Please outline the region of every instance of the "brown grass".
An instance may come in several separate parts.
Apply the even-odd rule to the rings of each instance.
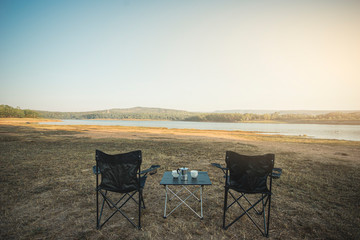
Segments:
[[[0,120],[0,176],[1,206],[0,239],[40,239],[44,238],[59,239],[175,239],[181,237],[188,239],[263,239],[249,220],[244,219],[226,230],[221,229],[223,194],[223,180],[221,172],[210,165],[211,162],[224,163],[225,151],[230,150],[245,154],[261,154],[271,152],[276,154],[276,166],[283,168],[283,176],[278,180],[274,181],[270,233],[270,239],[360,239],[360,142],[354,142],[327,140],[312,140],[304,138],[259,135],[255,133],[216,131],[184,130],[174,130],[151,128],[78,126],[44,126],[25,120]],[[162,165],[157,174],[148,178],[144,192],[146,207],[142,215],[142,230],[136,230],[118,213],[100,230],[96,230],[95,193],[95,177],[90,169],[95,163],[95,148],[110,153],[126,152],[139,149],[143,150],[143,169],[155,163]],[[213,185],[205,187],[204,212],[205,220],[199,220],[189,209],[182,207],[166,219],[162,218],[164,203],[164,189],[159,184],[163,172],[183,166],[208,172]]]

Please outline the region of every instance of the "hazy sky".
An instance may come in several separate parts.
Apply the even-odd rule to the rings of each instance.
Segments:
[[[0,103],[16,107],[43,110],[68,111],[80,111],[135,107],[135,106],[168,108],[195,111],[209,111],[230,109],[313,110],[360,110],[360,1],[303,0],[295,1],[254,0],[220,1],[203,0],[155,1],[129,1],[30,0],[0,0]]]

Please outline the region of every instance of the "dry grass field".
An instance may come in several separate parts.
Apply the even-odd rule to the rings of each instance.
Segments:
[[[280,179],[274,180],[270,229],[270,239],[360,239],[360,142],[325,140],[314,140],[298,137],[268,136],[255,133],[216,131],[154,129],[148,128],[40,125],[28,119],[0,119],[0,202],[1,208],[0,239],[180,239],[263,239],[260,233],[246,217],[226,230],[221,229],[224,181],[221,171],[211,166],[212,162],[224,164],[225,150],[230,150],[245,154],[257,154],[272,153],[276,155],[275,166],[284,169]],[[91,169],[95,162],[95,149],[110,153],[118,153],[141,149],[143,153],[143,170],[153,164],[162,165],[157,174],[148,177],[144,191],[145,209],[142,215],[142,230],[137,230],[118,213],[100,230],[96,230],[95,179]],[[204,220],[200,220],[188,209],[183,206],[166,219],[162,218],[165,198],[164,189],[159,183],[163,173],[182,166],[208,172],[213,185],[204,187]]]

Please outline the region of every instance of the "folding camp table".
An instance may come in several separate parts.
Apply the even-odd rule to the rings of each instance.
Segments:
[[[203,219],[203,189],[204,185],[210,185],[212,184],[210,180],[207,172],[198,172],[198,178],[192,178],[189,172],[188,174],[188,180],[181,180],[181,177],[175,178],[172,176],[172,172],[168,171],[170,172],[165,172],[161,181],[160,184],[165,186],[165,201],[164,214],[164,218],[168,217],[171,214],[179,207],[183,204],[187,206],[191,210],[201,219]],[[193,197],[200,202],[201,211],[200,214],[197,212],[188,204],[185,202],[191,197]],[[168,201],[170,201],[175,197],[180,200],[180,203],[167,214],[167,205]],[[181,189],[179,191],[175,192],[169,188],[169,184],[175,187],[181,186]],[[179,195],[180,192],[186,190],[189,194],[182,199]],[[199,186],[193,191],[189,190],[188,186]],[[198,191],[200,191],[200,195],[199,198],[194,194]],[[169,199],[169,192],[174,195]]]

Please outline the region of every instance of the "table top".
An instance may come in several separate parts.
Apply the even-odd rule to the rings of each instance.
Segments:
[[[190,173],[188,173],[188,180],[181,180],[180,177],[176,178],[173,177],[171,171],[167,171],[169,172],[165,172],[162,179],[160,183],[160,185],[212,185],[212,184],[209,177],[207,172],[198,172],[198,177],[196,178],[192,178]]]

